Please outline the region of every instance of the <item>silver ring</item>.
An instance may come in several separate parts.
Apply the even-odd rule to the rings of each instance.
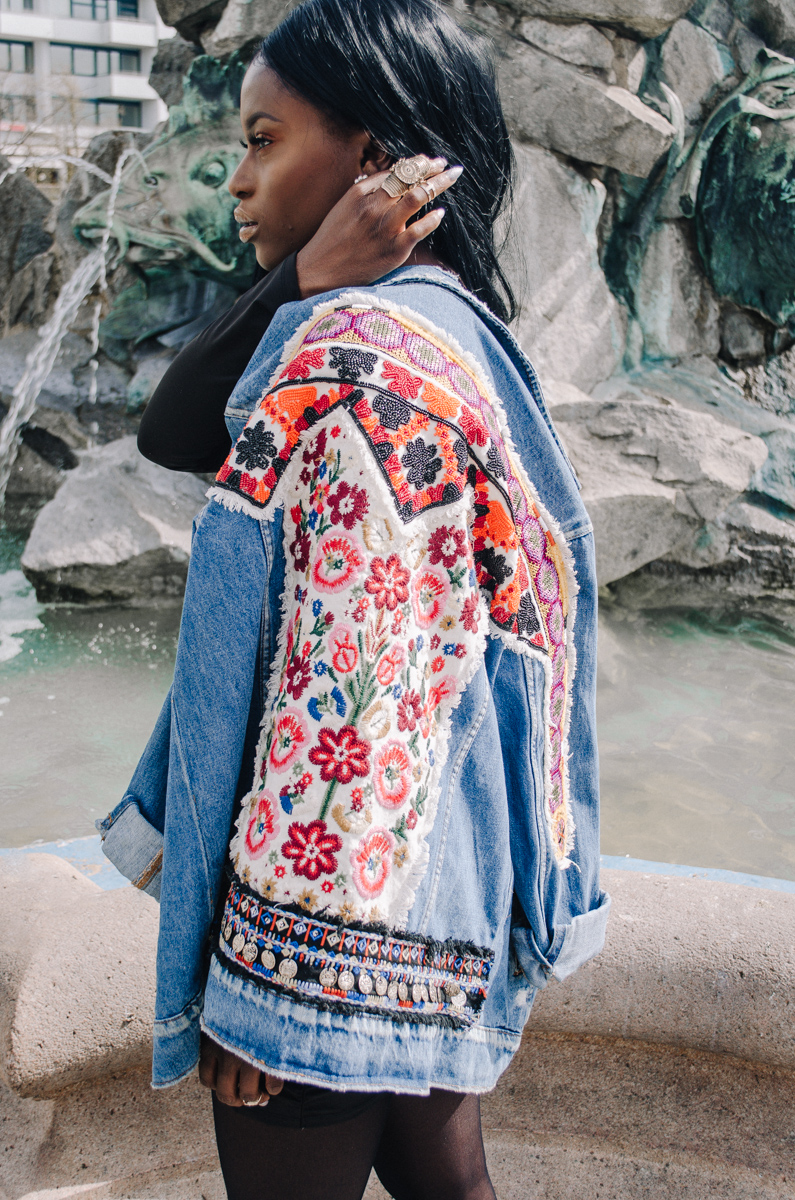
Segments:
[[[419,182],[416,186],[422,189],[425,193],[428,199],[427,202],[432,203],[436,197],[435,189],[433,188],[432,184],[424,182]]]
[[[243,1105],[249,1107],[258,1106],[261,1102],[261,1098],[259,1097],[253,1100],[242,1100]]]

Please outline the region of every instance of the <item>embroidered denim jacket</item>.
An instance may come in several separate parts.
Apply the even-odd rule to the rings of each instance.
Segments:
[[[574,475],[551,425],[534,372],[508,331],[444,271],[403,268],[366,290],[343,291],[281,308],[230,399],[226,415],[235,444],[196,523],[173,687],[125,797],[102,824],[105,851],[128,877],[161,900],[153,1080],[156,1087],[176,1082],[195,1067],[201,1024],[220,1044],[286,1078],[338,1088],[426,1093],[431,1086],[478,1092],[491,1088],[517,1048],[535,993],[551,976],[561,980],[602,947],[609,903],[598,882],[598,776],[594,716],[596,599],[592,532]]]

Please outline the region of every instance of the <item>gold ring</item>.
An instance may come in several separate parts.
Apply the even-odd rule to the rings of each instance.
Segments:
[[[411,188],[426,179],[431,168],[430,160],[424,155],[418,155],[411,158],[401,158],[392,167],[390,173],[380,186],[393,198],[398,198]]]

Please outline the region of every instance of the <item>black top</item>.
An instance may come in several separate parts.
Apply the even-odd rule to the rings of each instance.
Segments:
[[[138,448],[143,456],[168,469],[198,472],[217,472],[229,453],[231,441],[224,419],[226,403],[280,305],[300,299],[296,268],[295,253],[258,281],[236,301],[234,305],[200,333],[179,352],[158,385],[143,414],[138,433]]]

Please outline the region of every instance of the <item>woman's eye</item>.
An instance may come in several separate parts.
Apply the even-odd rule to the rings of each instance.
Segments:
[[[227,174],[226,166],[221,161],[213,161],[206,165],[201,174],[201,181],[207,186],[213,188],[218,188],[225,181]]]
[[[143,180],[144,184],[148,187],[158,187],[158,177],[154,175],[146,175]]]

